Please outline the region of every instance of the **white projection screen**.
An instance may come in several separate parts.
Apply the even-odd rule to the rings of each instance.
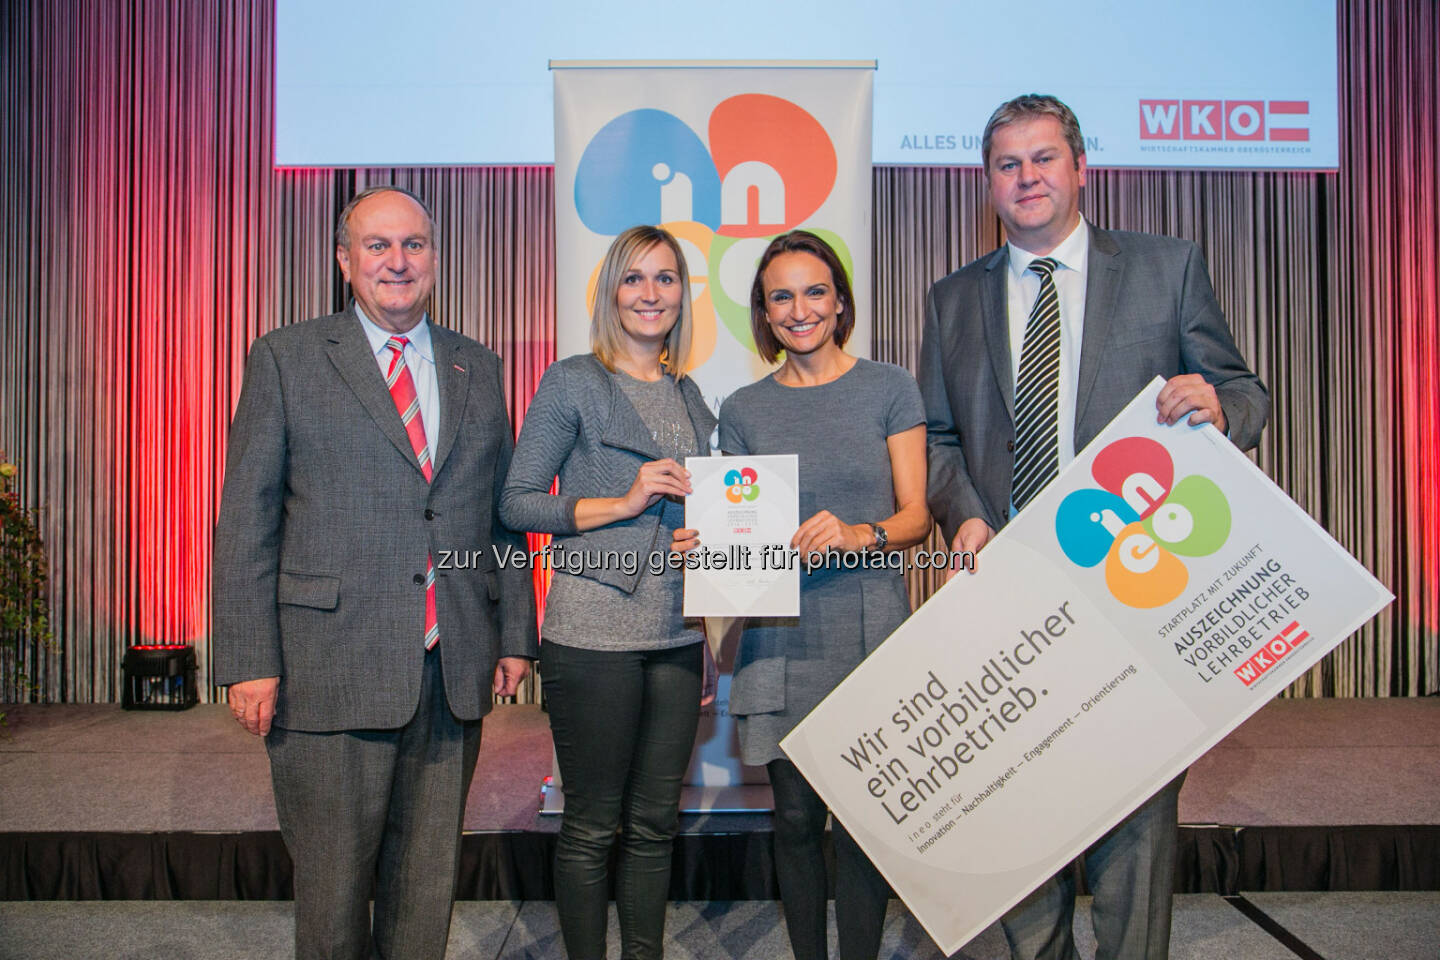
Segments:
[[[419,0],[403,5],[362,0],[277,0],[275,165],[283,167],[512,164],[550,164],[554,160],[550,60],[875,60],[873,161],[884,164],[979,165],[982,127],[996,104],[1023,92],[1053,93],[1069,103],[1081,120],[1091,166],[1123,167],[1333,170],[1338,166],[1336,7],[1320,0],[1209,0],[1205,3],[1108,0],[1092,4],[1037,2],[1018,7],[959,0],[832,0],[822,3],[739,0],[706,4],[567,0]]]

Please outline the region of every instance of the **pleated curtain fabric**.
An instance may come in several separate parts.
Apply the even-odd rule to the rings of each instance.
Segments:
[[[507,398],[517,426],[554,351],[554,171],[547,167],[276,169],[272,167],[274,2],[266,0],[197,4],[174,0],[21,0],[0,5],[0,343],[0,449],[21,468],[14,487],[23,504],[40,507],[52,573],[53,646],[25,646],[0,676],[0,700],[118,701],[122,652],[132,642],[193,642],[208,676],[211,548],[229,424],[250,342],[270,329],[341,308],[346,292],[333,260],[333,221],[346,200],[365,185],[394,181],[428,199],[439,222],[439,285],[429,311],[436,322],[482,341],[504,357]],[[1398,594],[1396,603],[1292,687],[1300,695],[1382,696],[1428,694],[1440,687],[1440,312],[1437,293],[1440,199],[1436,94],[1440,32],[1436,4],[1393,0],[1339,0],[1341,169],[1337,174],[1089,170],[1082,211],[1099,226],[1184,236],[1200,244],[1240,348],[1272,391],[1273,416],[1255,458],[1262,468]],[[928,284],[1003,242],[978,169],[877,167],[874,173],[874,357],[915,370]],[[936,573],[909,575],[916,604],[940,585]],[[22,667],[36,686],[18,684]]]

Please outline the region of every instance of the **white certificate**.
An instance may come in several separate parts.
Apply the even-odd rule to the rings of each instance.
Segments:
[[[784,739],[781,745],[946,954],[955,951],[1210,748],[1392,599],[1389,593],[1213,427],[1156,424],[1157,379],[983,550],[973,575],[958,575],[921,607]]]
[[[684,615],[688,617],[799,616],[799,562],[788,545],[798,527],[798,458],[794,455],[755,456],[686,458],[685,466],[691,473],[692,492],[686,499],[686,526],[697,530],[702,545],[685,557]]]

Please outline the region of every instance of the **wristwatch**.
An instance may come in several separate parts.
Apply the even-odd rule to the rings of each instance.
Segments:
[[[884,527],[875,522],[867,522],[872,529],[875,541],[870,549],[878,551],[883,550],[886,546],[888,542],[888,535]]]

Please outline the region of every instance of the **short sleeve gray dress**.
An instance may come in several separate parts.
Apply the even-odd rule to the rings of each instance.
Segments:
[[[847,373],[827,384],[800,388],[781,385],[772,376],[736,391],[723,404],[720,415],[720,449],[727,454],[798,454],[801,522],[825,508],[848,525],[883,520],[896,512],[887,437],[925,423],[924,405],[911,374],[896,366],[860,359]],[[797,618],[749,618],[744,628],[731,687],[730,712],[736,715],[744,762],[759,765],[784,757],[778,742],[911,613],[901,571],[888,569],[831,569],[801,574],[801,615]]]

